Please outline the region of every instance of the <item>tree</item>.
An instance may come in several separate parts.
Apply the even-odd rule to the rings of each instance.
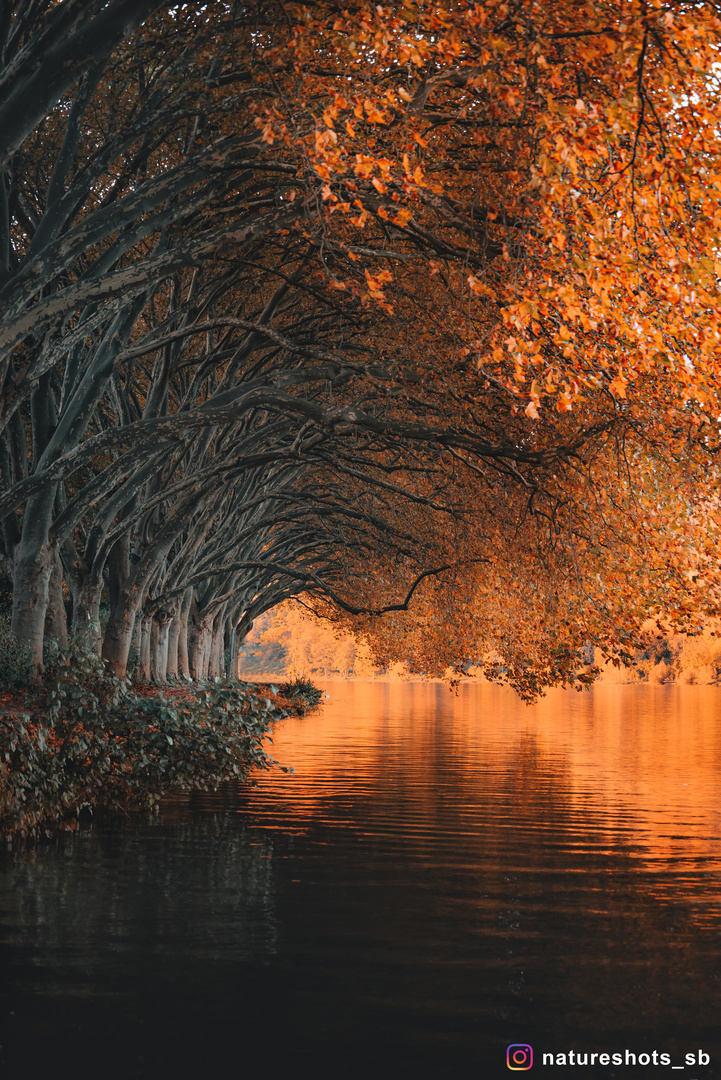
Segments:
[[[51,608],[62,624],[60,550],[79,618],[95,621],[105,576],[121,556],[106,564],[120,538],[117,524],[110,545],[102,539],[119,515],[127,533],[139,513],[139,491],[153,495],[187,433],[240,422],[267,407],[336,433],[358,424],[383,440],[423,440],[430,429],[421,411],[437,413],[433,397],[413,411],[379,416],[375,400],[378,379],[387,387],[396,377],[386,370],[310,342],[308,333],[336,324],[335,337],[361,334],[369,322],[363,296],[339,307],[327,296],[332,286],[306,265],[325,223],[316,214],[312,231],[290,236],[287,226],[309,221],[309,198],[295,202],[287,177],[297,172],[298,158],[270,154],[241,98],[222,89],[241,79],[232,45],[255,48],[242,21],[233,23],[234,38],[222,38],[226,9],[201,5],[196,11],[176,9],[144,28],[132,45],[82,75],[72,100],[62,101],[41,129],[8,161],[8,270],[2,292],[7,306],[1,334],[5,348],[5,552],[13,559],[15,632],[32,647],[39,666],[52,581],[54,598]],[[184,527],[195,495],[186,476],[183,498],[162,528],[144,575],[153,574]],[[318,385],[364,380],[372,411],[318,404]],[[301,334],[281,334],[269,324],[289,288],[302,291]],[[490,446],[484,436],[441,429],[432,438],[480,448],[493,456],[529,456],[506,437],[504,446]],[[148,583],[132,593],[110,586],[117,600],[123,594],[123,652]],[[90,554],[82,559],[73,548],[73,534],[90,506],[108,496],[88,533]],[[46,32],[38,9],[35,28],[25,21],[23,53],[42,52]],[[265,274],[276,279],[263,307],[248,319],[237,312],[258,291]],[[67,503],[67,482],[88,466],[96,475]],[[259,351],[272,359],[248,385],[248,359]],[[187,363],[188,349],[199,364],[191,381],[170,386]],[[224,361],[206,347],[205,357],[192,348],[199,337],[222,343]],[[133,360],[155,354],[154,367],[133,379]],[[210,451],[214,436],[200,434],[194,469]],[[227,134],[229,110],[241,105],[233,114],[234,128],[245,113],[245,134]],[[295,263],[299,269],[293,280],[279,270]],[[32,448],[27,447],[26,424],[32,430]],[[168,412],[175,391],[176,414]],[[155,63],[162,45],[163,65]]]
[[[62,581],[72,590],[74,618],[95,623],[104,589],[112,600],[104,655],[121,672],[137,625],[144,627],[143,670],[159,677],[188,663],[198,675],[217,668],[230,627],[247,628],[259,611],[304,589],[358,619],[426,597],[450,611],[448,588],[487,611],[495,610],[478,569],[491,566],[500,583],[527,578],[538,605],[583,602],[583,615],[561,662],[549,638],[534,658],[509,625],[504,647],[521,682],[526,661],[534,686],[573,673],[581,635],[606,637],[611,651],[625,648],[643,611],[669,603],[683,623],[711,605],[690,595],[687,572],[702,561],[709,589],[714,580],[693,504],[677,497],[679,468],[695,487],[696,508],[712,504],[709,457],[716,449],[717,289],[711,264],[717,213],[703,186],[716,181],[712,61],[720,30],[713,5],[503,3],[389,10],[358,2],[340,14],[326,5],[246,8],[222,3],[165,5],[133,32],[119,2],[93,5],[88,19],[117,17],[111,49],[91,58],[75,0],[50,7],[12,8],[6,26],[7,82],[44,54],[55,19],[77,19],[61,51],[75,71],[38,98],[8,146],[5,173],[0,463],[4,553],[14,575],[14,628],[41,664],[44,633],[62,633]],[[654,553],[653,597],[640,594],[641,577],[618,591],[632,613],[617,633],[593,577],[608,590],[615,551]],[[465,664],[480,646],[461,634],[447,656]],[[612,491],[598,495],[597,476],[613,475]],[[433,648],[416,651],[437,665]]]
[[[431,211],[452,225],[455,244],[439,251],[431,269],[444,273],[463,243],[484,233],[482,251],[452,283],[477,319],[457,320],[467,337],[459,350],[486,375],[485,387],[505,387],[511,408],[537,423],[524,437],[527,445],[542,432],[552,408],[579,435],[605,431],[608,443],[585,457],[583,477],[566,473],[549,521],[572,562],[554,571],[552,597],[570,580],[584,588],[565,588],[568,603],[582,600],[583,638],[606,640],[612,653],[625,652],[647,614],[667,613],[685,628],[718,609],[718,568],[712,553],[718,526],[709,510],[717,501],[719,297],[715,252],[718,227],[717,58],[720,26],[716,4],[638,3],[584,5],[491,2],[475,6],[405,6],[402,12],[358,3],[338,17],[317,4],[298,33],[297,66],[310,70],[320,54],[340,56],[346,85],[339,94],[336,73],[316,72],[316,136],[309,149],[324,185],[324,197],[354,230],[402,229],[417,243],[428,238]],[[431,648],[432,661],[478,657],[480,633]],[[518,600],[502,651],[513,652],[534,573],[543,576],[544,561],[533,555],[533,572]],[[543,684],[553,645],[534,642],[522,651]],[[480,582],[460,606],[466,614],[480,596],[484,612],[494,608]],[[595,493],[590,482],[605,469],[614,491]],[[415,627],[426,642],[435,624],[427,609]],[[362,72],[378,56],[380,79],[363,83]],[[578,650],[571,649],[559,672],[577,663]],[[594,573],[602,572],[601,589],[589,588]],[[388,642],[389,622],[376,635]],[[574,637],[563,622],[564,645]],[[384,301],[394,299],[387,282]]]
[[[20,0],[8,0],[3,6],[1,32],[4,68],[0,82],[0,164],[4,165],[67,91],[105,62],[113,50],[155,10],[162,6],[162,0],[69,0],[51,7],[48,1],[28,4]]]

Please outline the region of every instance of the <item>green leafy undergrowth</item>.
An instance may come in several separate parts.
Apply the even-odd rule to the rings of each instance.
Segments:
[[[149,805],[171,789],[214,790],[223,780],[246,777],[253,771],[278,765],[263,745],[271,726],[284,713],[243,683],[220,681],[194,686],[179,700],[159,693],[147,697],[133,690],[127,681],[108,674],[91,645],[75,642],[70,654],[54,647],[47,659],[45,675],[32,711],[0,721],[0,823],[5,834],[40,835],[85,807],[103,806]]]
[[[34,675],[34,667],[30,650],[27,646],[17,640],[11,629],[9,616],[0,614],[0,687],[12,690],[28,687]]]

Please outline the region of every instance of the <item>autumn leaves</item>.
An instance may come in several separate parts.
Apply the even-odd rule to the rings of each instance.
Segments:
[[[714,64],[721,28],[712,4],[598,3],[485,1],[479,4],[296,6],[230,12],[224,3],[163,5],[98,67],[66,43],[79,80],[52,102],[40,123],[27,113],[25,137],[5,162],[2,208],[6,258],[2,400],[3,554],[15,585],[15,630],[41,660],[46,613],[73,596],[73,619],[93,624],[108,603],[104,655],[119,672],[136,646],[146,673],[215,672],[233,627],[242,635],[256,616],[289,595],[331,596],[349,611],[398,605],[415,581],[423,625],[404,637],[399,615],[393,645],[426,670],[495,650],[520,686],[573,677],[580,645],[596,639],[621,654],[647,615],[666,612],[688,624],[713,608],[714,581],[705,552],[716,536],[715,502],[720,339],[717,248],[719,171]],[[15,3],[6,32],[6,78],[39,55],[47,17]],[[455,628],[429,645],[435,612],[453,612],[435,625]],[[693,587],[703,558],[704,598]],[[514,598],[501,619],[498,595]]]

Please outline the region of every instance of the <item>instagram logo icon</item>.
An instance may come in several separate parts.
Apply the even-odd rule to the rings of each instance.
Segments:
[[[533,1051],[531,1046],[527,1044],[510,1044],[507,1048],[507,1065],[509,1069],[518,1071],[531,1069],[533,1062]]]

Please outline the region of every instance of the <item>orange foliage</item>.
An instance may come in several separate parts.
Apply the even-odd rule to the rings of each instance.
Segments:
[[[324,184],[325,200],[349,219],[349,243],[361,244],[372,220],[391,218],[398,229],[437,210],[460,242],[473,215],[487,223],[487,249],[470,253],[466,300],[469,312],[486,297],[492,299],[501,315],[491,341],[468,342],[479,362],[505,382],[533,418],[541,404],[566,412],[602,393],[645,414],[653,402],[662,421],[692,415],[705,424],[718,417],[719,308],[717,238],[721,226],[717,64],[721,24],[714,4],[670,5],[660,0],[633,0],[580,4],[566,0],[540,0],[517,9],[503,0],[484,0],[484,4],[404,4],[402,10],[361,2],[331,16],[319,5],[301,14],[294,38],[295,69],[305,102],[317,100],[315,128],[306,138],[307,161]]]
[[[413,613],[388,616],[383,624],[357,623],[374,640],[380,661],[406,656],[422,671],[438,673],[452,656],[459,663],[487,659],[526,692],[577,675],[583,645],[601,640],[607,657],[630,658],[649,618],[668,617],[675,628],[693,630],[720,609],[717,449],[721,396],[721,314],[718,249],[721,178],[717,69],[721,24],[714,4],[680,5],[653,0],[589,3],[541,0],[517,8],[501,0],[480,3],[383,6],[360,2],[330,16],[321,5],[302,11],[294,38],[295,77],[314,130],[305,136],[307,183],[322,182],[328,240],[349,258],[335,270],[341,287],[406,318],[410,296],[426,300],[425,316],[400,346],[406,358],[473,419],[486,407],[508,434],[519,417],[517,444],[539,451],[549,439],[579,440],[565,467],[537,482],[543,495],[495,489],[489,481],[459,483],[459,499],[483,504],[462,535],[443,536],[444,525],[426,512],[414,524],[418,537],[436,530],[437,564],[455,562],[459,568],[420,588]],[[367,604],[389,598],[405,573],[381,560],[370,570],[361,564],[348,573]],[[362,269],[353,265],[382,235],[398,256]],[[431,238],[437,250],[420,264],[401,256]],[[412,416],[413,391],[401,390],[397,409]]]
[[[371,662],[368,647],[348,632],[340,631],[325,620],[318,619],[294,602],[285,602],[257,620],[239,651],[238,674],[241,678],[264,674],[290,678],[311,675],[315,677],[354,677],[367,678],[381,673]]]
[[[320,337],[337,316],[339,360],[336,395],[315,424],[333,443],[326,460],[351,464],[336,486],[377,532],[371,557],[370,526],[354,547],[338,525],[338,555],[324,582],[346,601],[347,625],[368,638],[381,665],[401,657],[426,674],[477,663],[532,696],[545,684],[591,678],[578,664],[584,646],[600,641],[606,656],[627,660],[641,640],[646,620],[667,618],[673,630],[695,629],[721,611],[718,454],[721,375],[719,57],[721,24],[715,3],[656,0],[531,0],[385,5],[353,0],[346,6],[287,4],[283,19],[227,33],[235,65],[205,84],[218,170],[234,166],[223,137],[251,130],[253,160],[281,177],[252,217],[279,215],[263,256],[271,273],[293,266],[307,291],[308,323]],[[303,622],[285,609],[280,633],[295,669],[350,671],[350,638],[316,639],[312,659]],[[428,569],[410,612],[398,611],[379,624],[368,613],[394,603]],[[223,87],[247,78],[254,89],[230,102]],[[219,196],[203,211],[210,222],[234,205]],[[312,602],[329,615],[320,585],[309,575]],[[254,206],[253,192],[242,187],[237,206]],[[166,164],[188,152],[167,144]],[[208,5],[206,19],[220,18],[225,5]]]

